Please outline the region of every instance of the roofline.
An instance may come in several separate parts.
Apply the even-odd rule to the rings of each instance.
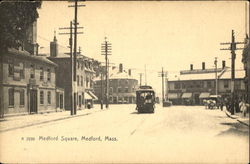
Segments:
[[[13,48],[8,48],[7,54],[16,55],[14,56],[20,57],[27,58],[31,60],[35,60],[41,62],[57,67],[58,65],[52,61],[51,61],[48,59],[47,58],[43,59],[41,58],[43,57],[33,55],[35,56],[32,56],[29,52],[25,51],[20,51]]]

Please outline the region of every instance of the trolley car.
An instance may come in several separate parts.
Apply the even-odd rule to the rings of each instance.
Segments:
[[[155,103],[155,93],[151,86],[140,86],[138,90],[136,92],[136,109],[138,112],[139,113],[154,113]]]

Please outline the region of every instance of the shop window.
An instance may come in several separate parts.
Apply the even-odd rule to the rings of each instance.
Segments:
[[[40,91],[40,104],[44,104],[44,91]]]
[[[224,88],[229,88],[229,81],[228,80],[224,80]]]
[[[21,91],[20,89],[20,105],[23,106],[25,105],[25,93],[23,88]]]
[[[52,92],[48,91],[47,98],[48,104],[51,104],[51,93]]]
[[[180,83],[175,83],[174,86],[175,89],[180,89]]]
[[[13,107],[14,105],[14,88],[9,88],[8,92],[9,98],[9,107]]]

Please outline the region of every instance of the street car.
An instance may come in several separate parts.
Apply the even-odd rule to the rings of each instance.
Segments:
[[[136,92],[136,109],[138,112],[139,113],[154,113],[155,105],[155,93],[151,86],[140,86],[138,90]]]

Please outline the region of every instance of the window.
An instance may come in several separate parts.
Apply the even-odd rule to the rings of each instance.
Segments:
[[[9,62],[8,70],[9,74],[9,76],[14,76],[14,65],[13,60],[9,60],[8,62]]]
[[[47,96],[48,104],[51,104],[51,92],[49,90]]]
[[[113,97],[109,97],[109,102],[112,103],[113,101]]]
[[[9,88],[8,92],[9,96],[9,106],[13,107],[14,105],[14,88]]]
[[[124,90],[125,94],[126,93],[130,92],[128,90],[128,88],[127,86]]]
[[[79,75],[77,75],[77,86],[79,86]]]
[[[113,89],[114,88],[110,87],[109,92],[111,95],[113,93]]]
[[[31,79],[35,78],[35,67],[32,63],[30,66],[30,77]]]
[[[23,79],[24,79],[24,63],[21,63],[19,64],[20,68],[20,78]]]
[[[47,69],[47,81],[51,81],[51,70],[49,69]]]
[[[212,85],[211,81],[207,81],[207,87],[210,88],[212,87]]]
[[[185,83],[182,83],[182,88],[185,89],[186,87]]]
[[[122,88],[117,88],[117,92],[120,93],[122,92]]]
[[[176,83],[174,83],[174,88],[176,89],[180,89],[180,83],[178,82]]]
[[[228,88],[229,86],[229,81],[228,80],[224,80],[224,88]]]
[[[43,81],[44,79],[44,71],[43,67],[40,67],[40,80]]]
[[[81,86],[83,86],[83,76],[81,76]]]
[[[21,91],[20,89],[20,105],[23,106],[25,105],[25,100],[24,95],[25,93],[23,88]]]
[[[40,104],[44,104],[44,91],[40,91]]]

